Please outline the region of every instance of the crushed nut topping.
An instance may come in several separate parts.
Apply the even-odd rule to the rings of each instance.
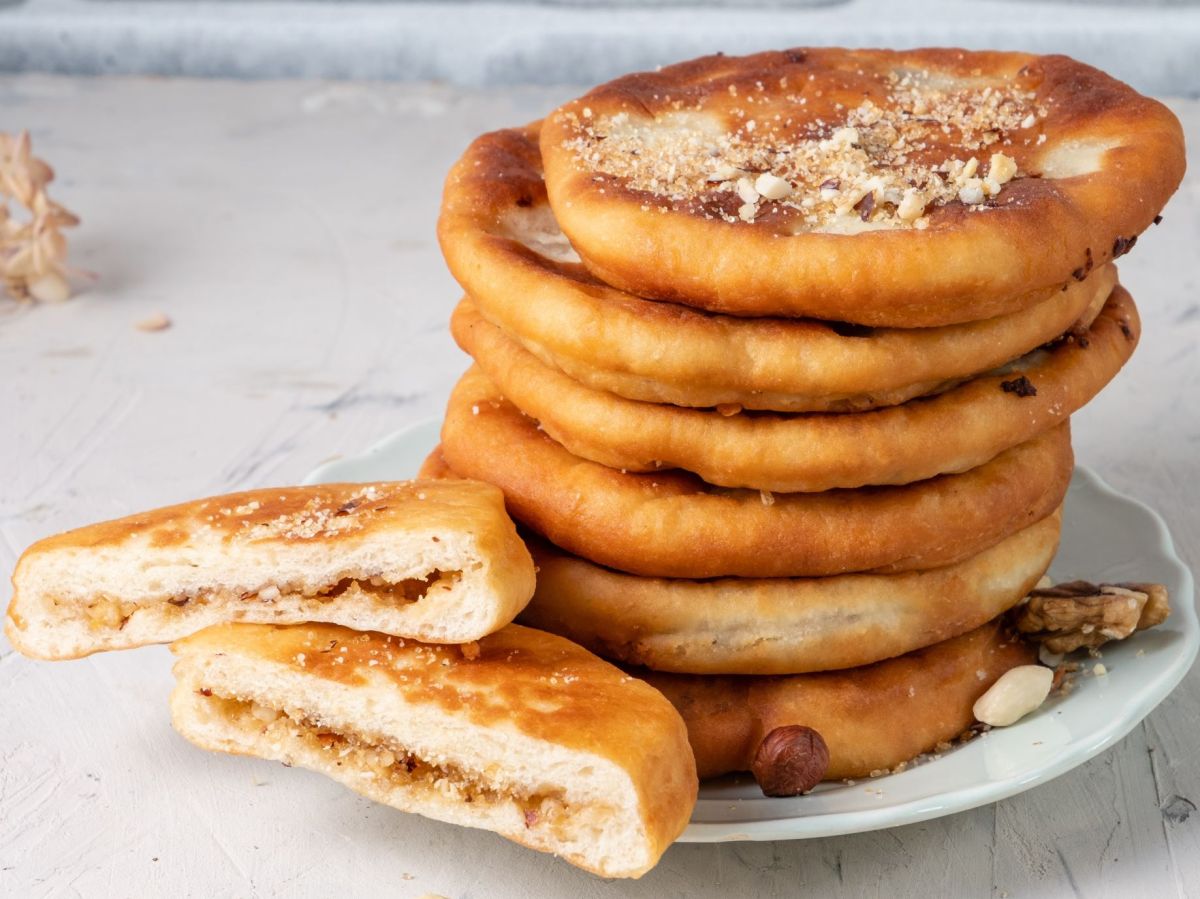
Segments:
[[[1073,581],[1033,591],[1026,602],[1015,610],[1014,625],[1027,638],[1040,643],[1051,653],[1067,653],[1083,647],[1094,649],[1111,640],[1125,639],[1136,630],[1143,630],[1163,622],[1170,613],[1169,600],[1165,586],[1146,583],[1096,584],[1084,581]]]
[[[1021,398],[1033,397],[1037,395],[1037,391],[1036,387],[1026,376],[1022,375],[1014,379],[1002,381],[1000,386],[1004,393],[1012,393]]]
[[[1053,667],[1054,673],[1050,695],[1057,697],[1069,695],[1074,689],[1076,685],[1076,679],[1080,666],[1075,662],[1061,662]]]
[[[1010,143],[1016,133],[1034,128],[1047,110],[1035,104],[1035,95],[1010,85],[981,87],[962,83],[952,87],[926,73],[894,72],[889,76],[888,93],[882,106],[868,99],[846,112],[842,122],[781,120],[781,114],[750,119],[742,108],[733,111],[740,124],[730,133],[705,111],[704,101],[649,120],[623,111],[610,115],[573,115],[576,135],[563,143],[585,169],[620,180],[625,186],[729,222],[753,222],[767,211],[788,209],[800,228],[839,232],[879,228],[926,227],[929,208],[956,202],[979,209],[1021,174],[1014,158],[997,149]],[[930,163],[928,155],[949,142],[961,154]],[[803,96],[785,97],[797,111],[807,102]]]
[[[282,537],[293,539],[308,539],[329,537],[340,533],[358,530],[364,526],[363,516],[371,512],[383,512],[387,507],[363,508],[385,499],[375,484],[368,484],[356,491],[349,500],[334,508],[328,496],[313,496],[306,503],[303,509],[265,521],[245,521],[242,525],[250,529],[249,538],[256,539]],[[256,502],[235,508],[221,508],[218,513],[224,517],[245,517],[257,512],[260,507]],[[418,499],[423,499],[424,495],[418,494]],[[362,508],[357,516],[352,514]]]
[[[65,265],[66,244],[60,230],[80,223],[76,216],[48,197],[45,186],[55,177],[52,168],[43,161],[32,156],[28,131],[15,136],[0,132],[0,281],[11,296],[22,300],[30,298],[53,302],[66,300],[71,293]],[[14,216],[9,204],[10,200],[26,212],[24,216]]]

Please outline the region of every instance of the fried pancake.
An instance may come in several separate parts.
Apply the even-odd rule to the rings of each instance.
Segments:
[[[442,430],[441,454],[456,475],[492,482],[504,492],[510,514],[566,551],[608,567],[646,576],[698,578],[823,576],[866,570],[906,571],[937,567],[967,558],[1053,513],[1064,497],[1073,465],[1068,425],[1063,425],[968,472],[904,486],[779,495],[764,492],[716,488],[685,472],[625,473],[571,455],[505,399],[477,368],[467,372],[452,392]]]
[[[873,665],[840,671],[775,677],[683,675],[637,670],[637,674],[666,695],[683,716],[701,779],[749,769],[762,738],[776,728],[797,723],[820,732],[830,752],[826,780],[861,777],[891,769],[960,735],[974,723],[972,705],[1007,669],[1036,662],[1036,651],[992,622],[961,636]]]
[[[633,401],[587,387],[539,361],[470,308],[461,304],[452,316],[451,332],[508,401],[539,422],[541,428],[573,454],[613,468],[641,473],[679,467],[717,486],[809,493],[839,488],[910,483],[938,475],[969,470],[1061,423],[1105,386],[1133,352],[1139,333],[1137,314],[1129,294],[1118,286],[1090,329],[938,395],[864,413],[788,415],[765,413],[732,414]]]
[[[269,488],[193,501],[80,528],[39,541],[22,554],[13,576],[13,598],[8,610],[6,632],[17,651],[35,658],[63,659],[175,640],[217,623],[236,621],[286,624],[320,620],[437,643],[458,643],[476,639],[510,623],[534,592],[534,565],[504,508],[504,497],[494,486],[473,482],[418,481]]]
[[[975,556],[949,566],[923,571],[880,575],[850,574],[821,578],[687,580],[637,577],[610,571],[538,541],[530,544],[538,570],[537,592],[520,617],[521,623],[562,635],[608,659],[658,670],[696,674],[791,674],[864,666],[954,637],[990,621],[1025,598],[1048,568],[1057,548],[1062,514],[1057,512]]]
[[[671,704],[648,686],[562,638],[512,624],[468,646],[436,646],[328,625],[226,625],[210,628],[174,645],[178,683],[170,702],[175,729],[201,748],[267,758],[321,772],[372,800],[450,823],[491,830],[528,847],[557,854],[573,864],[607,877],[637,877],[653,866],[686,825],[696,798],[697,780],[683,725]]]
[[[1104,266],[1032,307],[992,319],[938,328],[869,330],[809,320],[740,318],[704,313],[685,306],[644,300],[606,285],[588,273],[561,232],[548,205],[537,143],[539,125],[488,133],[475,140],[447,177],[437,232],[448,266],[484,317],[542,360],[588,386],[636,400],[699,407],[734,404],[747,408],[780,411],[853,411],[896,404],[1006,363],[1063,333],[1082,317],[1088,325],[1115,284],[1114,266]]]
[[[1062,56],[936,49],[899,50],[796,49],[741,57],[713,56],[617,79],[560,108],[543,122],[540,140],[549,202],[563,231],[596,277],[629,293],[733,314],[805,316],[870,325],[922,327],[989,318],[1039,303],[1053,290],[1122,254],[1152,221],[1180,182],[1186,164],[1182,129],[1170,110],[1090,66]]]

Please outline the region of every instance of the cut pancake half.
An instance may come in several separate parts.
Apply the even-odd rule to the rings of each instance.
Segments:
[[[585,386],[545,364],[484,319],[467,303],[457,307],[450,326],[455,337],[504,396],[573,454],[616,469],[639,472],[678,468],[695,473],[709,484],[791,493],[907,483],[971,469],[1059,424],[1094,397],[1121,368],[1135,349],[1141,328],[1131,296],[1118,285],[1091,327],[987,374],[980,375],[938,395],[868,412],[788,415],[692,409],[634,401]]]
[[[1063,500],[1074,464],[1066,422],[972,470],[903,486],[788,494],[716,488],[689,474],[676,471],[641,474],[616,470],[573,456],[509,403],[476,367],[465,374],[451,394],[442,431],[441,454],[455,475],[492,482],[501,488],[512,516],[569,552],[605,566],[640,575],[678,578],[822,576],[869,570],[901,571],[938,567],[967,558],[1051,514]]]
[[[466,647],[435,646],[328,625],[295,626],[227,625],[207,629],[175,645],[177,686],[171,700],[173,724],[181,734],[201,748],[263,757],[319,771],[363,795],[393,807],[459,825],[486,829],[606,877],[637,877],[650,868],[685,827],[696,798],[697,779],[683,724],[672,706],[655,690],[562,638],[513,625]]]
[[[534,566],[505,509],[501,492],[485,483],[428,481],[270,488],[204,499],[81,528],[40,541],[23,553],[13,576],[14,593],[5,630],[16,649],[36,658],[65,659],[96,652],[173,641],[210,625],[230,621],[277,623],[328,621],[432,642],[455,643],[476,639],[509,623],[529,600],[534,588]]]
[[[891,405],[937,391],[1018,357],[1097,315],[1115,282],[1115,266],[1102,265],[1081,281],[1071,279],[1064,290],[1056,287],[1032,307],[994,318],[937,328],[873,329],[807,319],[744,318],[708,313],[682,305],[645,300],[604,284],[586,271],[558,226],[547,200],[537,142],[539,124],[493,132],[477,137],[448,175],[438,227],[439,240],[449,268],[483,316],[540,359],[590,387],[636,400],[696,407],[735,405],[750,409],[796,412],[846,412]]]
[[[537,593],[520,618],[523,623],[559,634],[615,661],[666,671],[697,674],[793,674],[866,665],[945,640],[978,627],[1017,604],[1034,587],[1050,565],[1058,544],[1062,512],[1057,512],[979,554],[954,565],[923,571],[881,575],[851,574],[822,578],[684,580],[636,577],[603,568],[540,542],[531,545],[539,573]]]
[[[639,675],[665,694],[683,715],[702,779],[750,769],[760,742],[774,729],[794,725],[808,726],[821,734],[830,752],[826,780],[861,777],[884,773],[959,736],[974,724],[973,704],[1007,669],[1036,662],[1036,651],[995,621],[960,636],[899,657],[860,668],[780,677],[720,677],[639,671]]]

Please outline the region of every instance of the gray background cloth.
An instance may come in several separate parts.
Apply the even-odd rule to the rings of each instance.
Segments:
[[[799,45],[878,46],[950,45],[1067,53],[1111,71],[1148,94],[1200,96],[1200,4],[1193,0],[1145,0],[1138,2],[1071,0],[651,0],[476,2],[468,0],[356,0],[0,0],[0,71],[31,71],[73,74],[126,73],[253,78],[292,77],[446,82],[462,86],[586,84],[719,50],[732,53]]]

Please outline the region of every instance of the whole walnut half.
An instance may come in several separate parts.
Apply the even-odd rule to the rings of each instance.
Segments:
[[[1083,647],[1096,648],[1111,640],[1123,640],[1135,631],[1152,627],[1166,620],[1170,612],[1167,590],[1162,584],[1144,583],[1095,584],[1084,581],[1073,581],[1031,591],[1028,601],[1014,610],[1013,623],[1026,638],[1042,644],[1052,653],[1067,653]]]
[[[815,729],[801,725],[788,725],[773,729],[764,737],[757,750],[752,765],[752,772],[764,795],[776,797],[795,796],[810,790],[823,780],[829,764],[829,751],[824,739]]]

